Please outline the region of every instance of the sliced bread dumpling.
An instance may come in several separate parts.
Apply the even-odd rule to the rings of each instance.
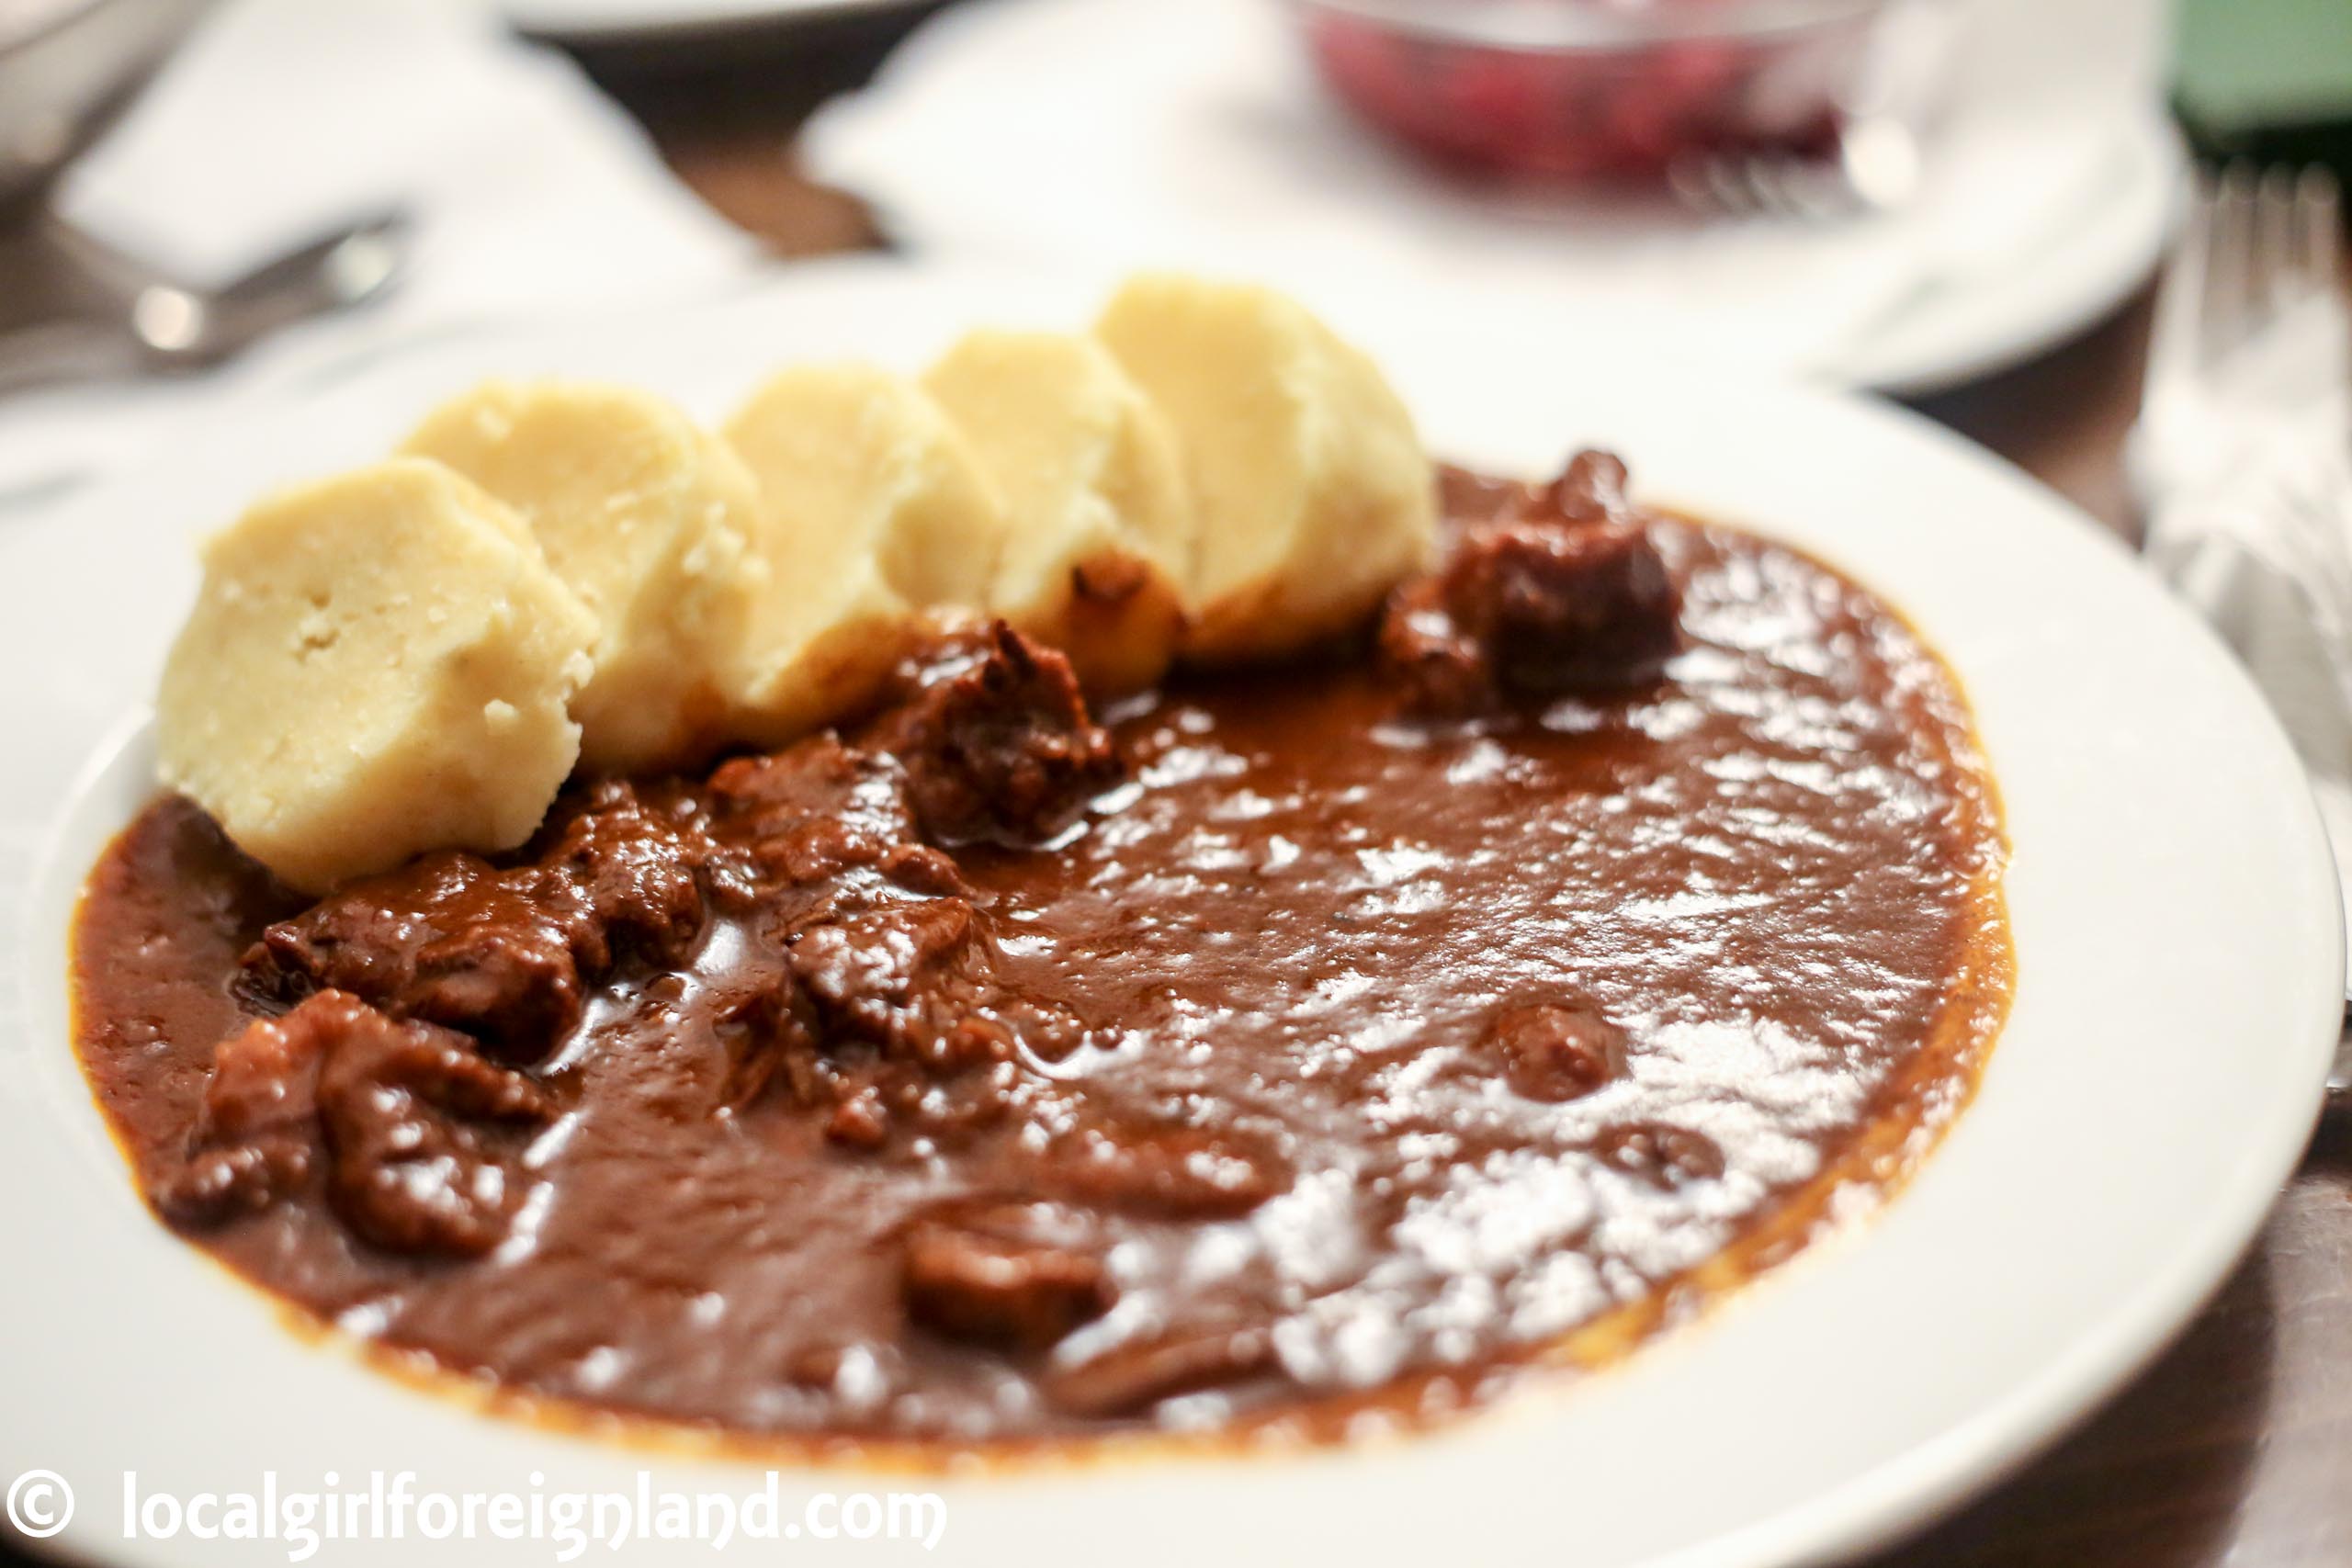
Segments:
[[[428,849],[459,846],[488,852],[518,846],[537,826],[577,758],[581,735],[566,706],[587,678],[597,621],[553,571],[526,525],[508,508],[453,471],[425,459],[404,457],[281,493],[261,502],[203,547],[204,583],[170,655],[159,693],[157,728],[163,781],[198,802],[239,846],[299,890],[321,894],[350,876],[392,867]]]
[[[1144,275],[1126,282],[1106,307],[1094,332],[1172,423],[1182,451],[1198,528],[1185,652],[1207,661],[1279,656],[1346,630],[1368,614],[1394,583],[1426,564],[1434,547],[1435,479],[1407,410],[1373,363],[1293,299],[1267,288],[1170,275]]]
[[[1089,690],[1099,694],[1142,689],[1159,677],[1171,659],[1183,621],[1182,585],[1190,568],[1194,525],[1175,438],[1167,422],[1098,340],[1071,334],[982,330],[962,338],[929,372],[923,384],[957,423],[1002,498],[1008,522],[1003,551],[984,607],[1067,653]]]
[[[764,562],[769,578],[751,614],[736,667],[737,729],[745,739],[775,744],[842,716],[866,700],[927,623],[923,612],[952,606],[976,610],[984,600],[999,562],[1005,529],[1003,506],[966,441],[933,398],[910,381],[873,366],[795,367],[774,377],[729,421],[724,433],[754,477],[759,497],[753,553]]]
[[[554,570],[598,619],[591,677],[572,703],[586,765],[614,772],[643,772],[680,765],[708,748],[722,730],[727,706],[726,677],[764,581],[765,568],[748,550],[758,504],[752,479],[736,454],[668,401],[635,389],[586,383],[492,381],[440,406],[413,434],[404,449],[455,468],[513,509],[534,533]]]

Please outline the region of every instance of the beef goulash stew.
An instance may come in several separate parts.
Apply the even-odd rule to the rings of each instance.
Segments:
[[[1397,588],[1374,623],[1317,655],[1236,674],[1189,674],[1091,714],[1061,654],[1002,626],[941,635],[862,721],[682,776],[579,776],[521,852],[438,851],[311,901],[279,886],[184,797],[156,800],[96,868],[81,917],[74,974],[82,1059],[159,1215],[243,1277],[330,1322],[528,1396],[813,1444],[1019,1445],[1151,1429],[1340,1436],[1363,1419],[1417,1419],[1478,1402],[1544,1359],[1594,1359],[1802,1244],[1835,1194],[1881,1190],[1916,1161],[1967,1098],[2007,1003],[1996,807],[1951,675],[1887,605],[1816,561],[1740,532],[1633,510],[1614,459],[1588,453],[1543,488],[1446,473],[1440,565]]]

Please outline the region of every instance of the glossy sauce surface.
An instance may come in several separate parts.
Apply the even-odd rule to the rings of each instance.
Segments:
[[[963,1444],[1241,1427],[1336,1436],[1364,1411],[1422,1415],[1478,1401],[1562,1345],[1590,1359],[1795,1247],[1829,1213],[1899,1178],[1967,1099],[2007,1003],[1997,812],[1951,676],[1882,601],[1814,561],[1738,532],[1660,518],[1648,530],[1680,584],[1681,644],[1657,682],[1464,718],[1416,718],[1365,660],[1182,682],[1104,716],[1130,771],[1046,846],[954,845],[953,890],[900,885],[794,919],[854,924],[912,966],[893,1004],[944,995],[987,1029],[939,1032],[853,1012],[812,1044],[746,1046],[741,998],[776,937],[775,902],[720,895],[673,960],[620,953],[543,1052],[503,1053],[503,1110],[404,1077],[366,1080],[379,1100],[412,1089],[438,1107],[492,1229],[478,1248],[409,1247],[331,1201],[337,1168],[297,1161],[272,1201],[190,1219],[167,1195],[187,1185],[217,1044],[288,1000],[255,989],[247,949],[301,908],[177,799],[151,807],[94,872],[76,945],[79,1048],[99,1100],[164,1213],[241,1274],[353,1331],[535,1394],[763,1436]],[[692,780],[639,793],[729,852],[757,836]]]

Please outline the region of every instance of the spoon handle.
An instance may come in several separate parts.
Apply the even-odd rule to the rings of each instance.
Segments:
[[[88,322],[61,322],[0,334],[0,400],[19,392],[71,383],[128,378],[138,374],[145,361],[141,346],[126,333]]]

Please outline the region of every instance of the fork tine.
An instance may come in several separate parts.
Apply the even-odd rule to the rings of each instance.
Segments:
[[[2215,215],[2213,191],[2201,181],[2191,194],[2190,206],[2177,243],[2163,274],[2153,322],[2143,398],[2151,398],[2159,388],[2183,385],[2200,361],[2205,332],[2202,320],[2206,271]]]
[[[1770,216],[1806,222],[1836,215],[1835,204],[1826,199],[1818,186],[1826,179],[1836,177],[1799,161],[1772,155],[1752,154],[1737,159],[1742,179],[1757,193],[1760,209]]]
[[[2213,196],[2212,227],[2209,235],[2200,313],[2200,355],[2209,364],[2245,339],[2252,313],[2256,201],[2257,176],[2252,164],[2236,161],[2223,170]]]
[[[1758,216],[1776,217],[1781,215],[1778,196],[1769,178],[1755,159],[1744,156],[1728,155],[1711,161],[1710,172],[1719,192],[1726,193],[1737,210]]]
[[[1746,155],[1736,160],[1741,179],[1756,193],[1760,209],[1768,215],[1781,218],[1801,218],[1806,215],[1805,204],[1788,176],[1788,173],[1779,162],[1764,156]]]
[[[1872,209],[1879,200],[1860,191],[1842,165],[1810,158],[1748,152],[1713,152],[1676,158],[1666,170],[1669,192],[1686,208],[1701,213],[1815,224],[1854,217]]]
[[[2323,165],[2312,164],[2302,170],[2296,182],[2294,195],[2295,216],[2294,265],[2315,288],[2333,292],[2340,285],[2340,254],[2343,243],[2341,188],[2334,173]]]
[[[1676,156],[1668,164],[1666,173],[1669,191],[1685,208],[1702,215],[1721,210],[1721,204],[1713,190],[1705,160],[1687,154]]]
[[[2307,292],[2308,285],[2293,258],[2298,213],[2295,209],[2295,171],[2286,164],[2274,164],[2262,171],[2256,189],[2252,251],[2251,287],[2256,302],[2267,310],[2282,308]]]
[[[1670,190],[1686,207],[1703,215],[1721,214],[1742,218],[1758,216],[1763,209],[1761,197],[1745,178],[1740,161],[1721,153],[1686,154],[1674,160],[1667,171]]]

